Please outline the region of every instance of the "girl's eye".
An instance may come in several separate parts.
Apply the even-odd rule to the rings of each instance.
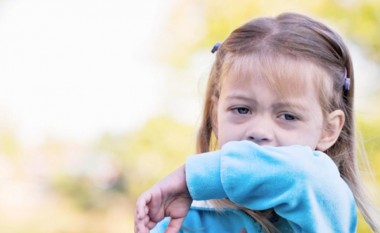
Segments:
[[[251,111],[247,108],[243,107],[238,107],[233,110],[239,114],[247,114]]]
[[[293,121],[297,119],[298,118],[293,115],[289,114],[283,114],[279,117],[281,118],[288,121]]]

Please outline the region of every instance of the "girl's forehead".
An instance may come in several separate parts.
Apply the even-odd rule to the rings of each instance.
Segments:
[[[239,82],[240,81],[261,82],[267,85],[281,96],[285,96],[301,94],[307,90],[317,90],[317,86],[322,87],[318,84],[321,80],[326,79],[327,74],[323,69],[310,62],[298,59],[283,56],[248,55],[244,56],[235,56],[227,57],[222,74],[222,83],[227,79],[233,79]]]

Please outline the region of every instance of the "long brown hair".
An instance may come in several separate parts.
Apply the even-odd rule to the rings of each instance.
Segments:
[[[217,140],[213,131],[216,120],[216,103],[219,98],[222,83],[223,73],[235,60],[244,57],[264,57],[276,61],[276,57],[280,56],[295,60],[306,61],[316,66],[324,71],[328,77],[319,80],[319,101],[325,114],[341,108],[345,115],[345,122],[341,133],[336,143],[324,152],[331,157],[338,167],[342,178],[346,181],[352,191],[361,212],[367,222],[375,232],[380,231],[379,223],[375,221],[379,219],[375,210],[366,195],[364,187],[360,179],[355,151],[355,140],[353,110],[354,84],[354,73],[350,54],[341,37],[323,24],[303,15],[292,13],[285,13],[273,18],[258,18],[247,23],[233,31],[221,45],[216,54],[216,59],[212,67],[207,85],[203,115],[197,138],[197,152],[202,153],[215,149]],[[274,227],[266,219],[266,213],[243,209],[249,214],[269,232],[275,231]],[[350,89],[343,87],[345,72],[351,83]]]

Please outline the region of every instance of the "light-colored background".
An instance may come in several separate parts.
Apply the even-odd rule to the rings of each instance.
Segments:
[[[0,0],[0,219],[0,232],[16,233],[96,233],[133,232],[133,206],[138,194],[183,162],[187,156],[194,152],[194,140],[201,109],[203,90],[213,58],[210,49],[216,41],[222,41],[232,30],[253,17],[272,16],[284,11],[290,11],[308,14],[321,20],[340,32],[351,49],[356,73],[356,114],[375,176],[379,181],[380,157],[380,123],[378,106],[380,81],[380,2],[373,0],[307,1],[263,1],[233,0],[228,1],[152,0],[140,1],[118,0]],[[367,233],[368,229],[361,222],[359,231]]]

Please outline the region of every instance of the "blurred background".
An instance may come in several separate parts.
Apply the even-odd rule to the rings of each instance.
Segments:
[[[375,180],[380,181],[380,0],[317,0],[313,1],[253,0],[159,0],[132,1],[126,0],[0,0],[0,233],[112,233],[133,232],[133,210],[135,201],[140,193],[185,161],[186,157],[194,153],[196,129],[200,119],[203,91],[214,56],[209,52],[216,41],[223,41],[234,28],[257,16],[274,16],[284,11],[290,11],[307,14],[324,22],[339,32],[350,47],[356,72],[356,108],[357,126],[361,132]],[[380,197],[367,170],[363,175],[378,204]],[[358,232],[370,232],[361,221]],[[361,166],[365,167],[366,160],[361,160]]]

